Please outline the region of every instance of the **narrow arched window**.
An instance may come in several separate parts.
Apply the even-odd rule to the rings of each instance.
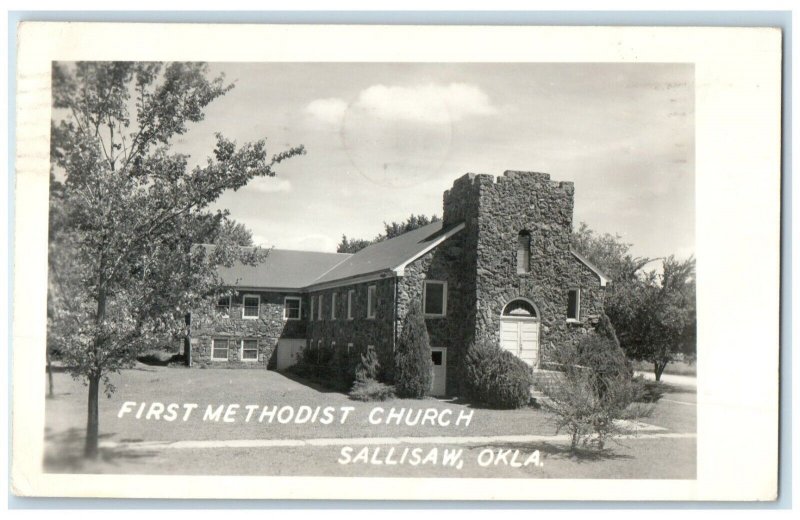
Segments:
[[[529,232],[524,230],[519,233],[518,238],[517,261],[517,274],[530,273],[530,261],[531,237]]]

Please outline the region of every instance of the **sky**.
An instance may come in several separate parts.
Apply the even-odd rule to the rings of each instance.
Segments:
[[[371,238],[383,231],[383,221],[401,221],[411,214],[442,214],[442,192],[466,172],[500,175],[507,169],[548,172],[553,180],[575,182],[574,226],[583,221],[596,231],[622,235],[635,255],[653,257],[694,255],[694,70],[687,64],[520,64],[324,63],[227,63],[210,65],[212,74],[223,73],[236,87],[207,108],[206,117],[176,141],[175,151],[190,154],[193,161],[203,162],[213,148],[216,131],[241,143],[266,137],[270,154],[302,143],[308,152],[278,165],[276,177],[257,179],[238,191],[224,194],[216,204],[252,230],[255,243],[278,248],[334,252],[341,237]]]

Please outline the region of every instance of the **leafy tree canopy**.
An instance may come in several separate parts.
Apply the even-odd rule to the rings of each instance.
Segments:
[[[102,381],[108,394],[114,390],[107,376],[134,363],[137,353],[158,338],[179,333],[185,328],[184,315],[221,289],[217,266],[263,261],[264,251],[234,247],[252,240],[242,226],[229,221],[227,211],[214,211],[209,207],[224,191],[241,189],[254,177],[272,177],[278,163],[305,152],[301,145],[269,156],[265,139],[241,145],[218,134],[209,158],[190,166],[190,157],[170,151],[173,139],[186,133],[191,123],[202,121],[206,106],[232,89],[222,76],[209,78],[207,65],[200,63],[82,62],[71,64],[54,64],[52,71],[53,117],[51,132],[51,208],[49,260],[50,278],[48,341],[59,349],[74,377],[83,378],[89,385],[86,455],[97,453],[97,392]],[[197,243],[219,243],[209,255]]]
[[[696,353],[695,261],[693,257],[683,260],[670,256],[663,260],[661,273],[643,268],[655,259],[633,256],[630,252],[631,244],[623,242],[619,235],[599,234],[590,229],[584,222],[572,235],[572,246],[608,274],[612,281],[608,288],[605,303],[605,311],[626,354],[631,358],[652,362],[658,380],[667,364],[681,354],[690,358]]]

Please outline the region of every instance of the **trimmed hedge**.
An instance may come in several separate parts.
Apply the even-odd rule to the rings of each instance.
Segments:
[[[469,345],[464,362],[464,388],[467,398],[493,408],[506,409],[520,408],[527,405],[530,400],[530,388],[532,381],[532,370],[526,363],[516,356],[487,340],[480,340]]]

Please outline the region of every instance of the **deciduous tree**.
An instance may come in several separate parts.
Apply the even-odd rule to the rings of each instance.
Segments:
[[[643,268],[657,259],[633,256],[630,252],[631,244],[626,243],[617,235],[595,233],[584,223],[573,233],[572,246],[606,272],[613,281],[606,292],[605,313],[609,318],[621,346],[628,357],[653,363],[655,377],[659,381],[667,364],[681,354],[691,357],[696,353],[696,319],[695,304],[694,259],[678,260],[673,256],[663,259],[663,275]]]
[[[187,132],[189,124],[203,120],[205,107],[231,89],[222,76],[210,78],[205,63],[81,62],[70,64],[54,64],[52,77],[53,115],[51,146],[52,181],[50,242],[49,347],[58,348],[72,375],[88,384],[86,456],[96,456],[98,448],[98,398],[102,384],[107,395],[114,391],[108,375],[132,365],[138,352],[159,338],[180,333],[185,329],[184,315],[221,290],[216,267],[240,261],[251,264],[263,260],[263,251],[237,247],[238,238],[219,240],[229,215],[226,211],[211,211],[210,206],[224,191],[240,189],[255,177],[272,177],[277,164],[303,152],[303,146],[268,155],[265,139],[240,146],[219,134],[210,158],[192,167],[188,156],[171,152],[172,139]],[[219,245],[209,252],[195,244],[215,242]]]

